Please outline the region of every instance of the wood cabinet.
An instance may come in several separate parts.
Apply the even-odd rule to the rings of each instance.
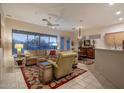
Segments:
[[[95,55],[94,52],[95,54],[95,49],[93,48],[87,48],[87,57],[90,58],[94,59]]]
[[[80,47],[78,53],[78,58],[80,59],[85,58],[89,58],[94,59],[95,57],[95,49],[92,47]]]

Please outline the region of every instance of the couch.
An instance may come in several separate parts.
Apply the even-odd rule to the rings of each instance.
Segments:
[[[50,60],[47,61],[51,63],[52,63],[54,68],[53,73],[54,73],[54,77],[57,79],[58,79],[67,75],[71,73],[72,71],[72,67],[77,56],[77,53],[75,52],[69,51],[67,52],[63,52],[59,53],[58,57],[56,61],[57,62]]]
[[[25,54],[24,52],[26,59],[26,64],[27,66],[36,64],[38,60],[38,58],[46,58],[47,60],[47,57],[46,50],[25,50]]]

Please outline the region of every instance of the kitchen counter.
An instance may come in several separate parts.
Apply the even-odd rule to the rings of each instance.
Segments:
[[[119,51],[120,53],[120,51],[124,52],[124,50],[120,49],[110,49],[100,48],[96,48],[96,50],[100,50],[107,51]]]
[[[110,81],[118,88],[124,88],[124,51],[122,50],[116,50],[110,49],[112,50],[108,49],[95,49],[95,67],[97,71],[98,69],[98,73],[99,72]]]

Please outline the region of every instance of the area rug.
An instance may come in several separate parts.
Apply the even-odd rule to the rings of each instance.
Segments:
[[[58,80],[54,80],[48,84],[46,85],[44,85],[40,82],[39,77],[39,67],[35,65],[36,66],[30,66],[21,68],[22,73],[23,75],[28,88],[31,89],[54,89],[64,84],[80,75],[86,72],[86,70],[78,68],[73,69],[72,73],[71,74],[64,77]]]
[[[80,63],[87,65],[91,65],[95,62],[94,61],[93,59],[86,59],[84,60],[79,60],[79,64]]]

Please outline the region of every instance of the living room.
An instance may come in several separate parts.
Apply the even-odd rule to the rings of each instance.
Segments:
[[[120,89],[124,89],[123,78],[124,77],[123,70],[123,56],[124,42],[123,35],[124,37],[123,8],[124,4],[114,3],[116,4],[106,3],[88,3],[67,3],[47,3],[34,4],[26,3],[28,4],[20,3],[0,3],[1,23],[1,48],[0,53],[1,57],[0,70],[0,88],[3,89],[74,89]]]

